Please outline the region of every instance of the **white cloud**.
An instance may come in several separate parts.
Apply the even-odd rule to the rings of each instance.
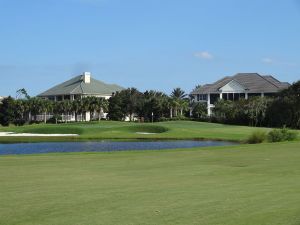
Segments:
[[[263,58],[262,61],[263,63],[270,64],[274,63],[274,60],[270,58]]]
[[[194,53],[194,56],[198,58],[209,60],[212,60],[214,57],[212,54],[206,51],[201,51],[203,52],[198,52]]]
[[[262,61],[262,63],[275,65],[281,66],[285,66],[292,67],[297,66],[297,64],[292,62],[288,62],[276,60],[277,59],[268,58],[264,58],[260,61]]]

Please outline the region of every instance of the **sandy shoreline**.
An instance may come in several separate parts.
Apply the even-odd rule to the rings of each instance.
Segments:
[[[0,137],[65,137],[74,136],[78,136],[78,134],[43,134],[27,133],[22,133],[6,132],[0,132]]]

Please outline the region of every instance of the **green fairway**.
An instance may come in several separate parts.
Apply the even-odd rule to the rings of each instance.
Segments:
[[[219,124],[188,121],[183,121],[165,122],[150,124],[143,124],[123,122],[105,121],[99,122],[83,123],[61,124],[55,125],[49,124],[29,125],[21,127],[0,127],[0,131],[8,131],[32,133],[47,133],[78,134],[81,136],[75,137],[36,138],[32,137],[20,138],[12,137],[0,137],[0,142],[9,141],[39,141],[62,140],[75,140],[98,139],[136,139],[140,138],[149,139],[199,139],[222,140],[244,141],[254,130],[270,130],[265,128],[256,128],[244,126],[236,126]],[[142,134],[138,132],[147,132],[156,134]]]
[[[116,153],[54,154],[18,156],[0,156],[0,224],[7,225],[158,225],[200,225],[300,225],[300,142],[285,143],[235,146],[185,150],[121,152]]]

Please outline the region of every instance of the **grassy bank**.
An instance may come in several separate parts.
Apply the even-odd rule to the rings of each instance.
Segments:
[[[227,225],[251,225],[255,224],[272,225],[294,225],[300,223],[300,163],[300,142],[234,146],[186,150],[104,153],[84,154],[57,154],[14,156],[6,156],[0,157],[0,224],[11,225],[117,225],[180,225],[184,224]]]
[[[0,137],[0,142],[33,141],[64,141],[68,140],[77,141],[92,139],[141,139],[139,138],[148,139],[200,139],[221,140],[244,141],[254,130],[269,130],[265,128],[257,128],[242,126],[237,126],[218,124],[187,121],[164,122],[151,124],[141,124],[124,122],[102,121],[101,122],[81,123],[64,124],[54,125],[50,124],[28,125],[21,127],[0,127],[0,131],[10,131],[22,133],[22,132],[29,133],[47,133],[78,134],[81,136],[75,137],[59,137],[44,138],[28,137],[24,138],[20,137]],[[156,133],[154,134],[142,134],[138,132],[142,132]]]

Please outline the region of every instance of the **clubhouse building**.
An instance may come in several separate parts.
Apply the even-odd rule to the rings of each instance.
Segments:
[[[273,96],[278,92],[289,87],[291,85],[286,82],[282,82],[270,75],[261,75],[257,73],[239,73],[233,76],[228,76],[221,79],[211,84],[206,84],[196,89],[190,93],[193,102],[201,102],[207,104],[207,112],[209,117],[212,113],[212,108],[214,108],[214,103],[220,99],[231,100],[237,100],[242,98],[247,99],[253,96]]]
[[[109,99],[114,93],[120,91],[124,89],[123,87],[113,84],[107,84],[99,80],[93,79],[90,72],[85,72],[81,75],[75,76],[75,77],[62,83],[57,85],[42,93],[37,96],[38,97],[54,101],[59,101],[68,100],[73,101],[76,99],[81,99],[88,96],[93,96],[101,98]],[[101,113],[101,115],[97,115],[97,113],[93,113],[94,118],[90,118],[91,114],[90,112],[86,112],[85,115],[81,115],[86,121],[90,121],[92,119],[103,118],[107,117],[105,113]],[[72,115],[63,115],[63,120],[72,121],[76,120],[74,112]],[[52,115],[49,115],[50,119]]]

